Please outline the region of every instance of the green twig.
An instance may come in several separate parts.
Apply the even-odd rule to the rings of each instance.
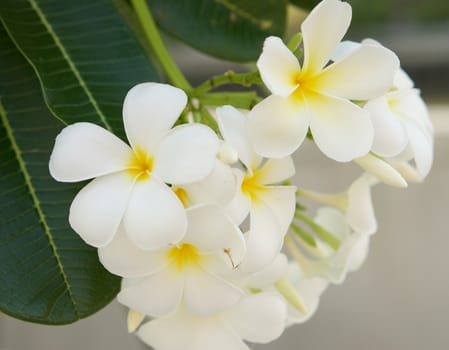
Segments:
[[[232,71],[228,71],[222,75],[215,76],[208,80],[207,80],[193,90],[193,95],[199,97],[203,95],[212,89],[222,85],[231,84],[237,84],[243,86],[248,87],[254,84],[262,84],[259,72],[241,73],[236,73]]]
[[[259,102],[262,100],[255,91],[249,91],[247,92],[219,92],[207,93],[203,95],[199,98],[202,104],[208,106],[214,106],[231,105],[237,108],[250,109]]]
[[[171,56],[162,40],[153,18],[145,0],[130,0],[135,10],[141,26],[150,45],[164,70],[172,84],[182,89],[188,93],[193,89]]]

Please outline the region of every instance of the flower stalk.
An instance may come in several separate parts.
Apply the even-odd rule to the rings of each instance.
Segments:
[[[153,17],[147,4],[146,0],[130,0],[135,10],[138,19],[147,39],[157,58],[171,82],[172,83],[183,90],[188,94],[193,89],[175,62],[164,44],[154,21]]]

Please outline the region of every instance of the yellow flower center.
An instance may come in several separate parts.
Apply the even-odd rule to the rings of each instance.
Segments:
[[[183,188],[179,187],[172,187],[173,192],[174,192],[181,202],[185,208],[189,207],[191,205],[191,201],[188,194]]]
[[[151,172],[153,168],[153,158],[140,149],[135,149],[128,164],[128,171],[131,177],[135,178],[139,181],[149,179],[151,175]]]
[[[171,261],[173,261],[178,271],[182,271],[185,266],[191,264],[197,264],[201,261],[201,257],[198,252],[196,246],[186,243],[184,243],[179,246],[176,246],[170,249],[167,254],[167,258]]]
[[[246,175],[242,183],[241,188],[242,191],[244,195],[248,196],[251,200],[252,202],[256,202],[258,201],[260,196],[259,196],[261,192],[265,190],[265,186],[260,183],[260,179],[259,178],[258,173],[257,171],[250,175]]]

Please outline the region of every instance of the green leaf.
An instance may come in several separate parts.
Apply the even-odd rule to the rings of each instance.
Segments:
[[[67,217],[70,203],[80,185],[56,183],[48,174],[48,161],[55,137],[64,124],[52,116],[43,100],[39,82],[32,69],[18,51],[0,25],[0,236],[0,310],[14,317],[29,321],[50,324],[64,324],[73,322],[94,313],[109,303],[119,290],[120,279],[107,272],[99,263],[96,250],[88,246],[68,226]]]
[[[245,62],[256,60],[261,52],[264,39],[271,35],[284,36],[286,24],[286,10],[287,0],[177,0],[147,0],[156,21],[161,28],[169,34],[197,49],[211,55],[228,60]]]
[[[50,0],[1,0],[0,5],[0,17],[11,37],[35,69],[41,81],[47,103],[56,116],[68,124],[80,121],[88,121],[101,125],[123,136],[122,113],[122,103],[127,91],[135,84],[145,81],[157,81],[158,77],[144,51],[110,0],[66,0],[62,1]]]

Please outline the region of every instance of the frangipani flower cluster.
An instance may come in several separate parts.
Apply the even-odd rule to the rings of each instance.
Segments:
[[[340,43],[350,23],[351,7],[338,0],[323,0],[302,24],[303,50],[289,49],[280,38],[268,37],[257,64],[261,78],[272,94],[247,112],[228,105],[215,108],[218,134],[204,124],[191,122],[174,126],[189,101],[186,92],[166,84],[144,83],[133,87],[126,96],[123,109],[124,127],[129,145],[108,131],[88,122],[67,126],[57,138],[50,162],[50,172],[56,180],[70,182],[92,179],[76,196],[70,208],[69,221],[73,229],[89,244],[98,248],[100,261],[110,272],[124,278],[118,300],[130,309],[128,325],[143,341],[159,350],[249,349],[243,340],[265,344],[279,337],[286,327],[309,320],[317,308],[320,297],[329,284],[342,283],[348,272],[358,269],[366,258],[370,237],[378,230],[371,197],[371,188],[380,182],[405,187],[407,180],[421,180],[429,172],[433,155],[433,132],[426,108],[412,82],[400,68],[398,59],[393,52],[370,40],[359,43]],[[319,149],[332,160],[340,162],[354,161],[367,171],[354,181],[345,192],[334,194],[320,193],[291,185],[296,169],[292,155],[304,141],[308,132]],[[302,199],[312,200],[322,205],[313,218],[307,215]]]

